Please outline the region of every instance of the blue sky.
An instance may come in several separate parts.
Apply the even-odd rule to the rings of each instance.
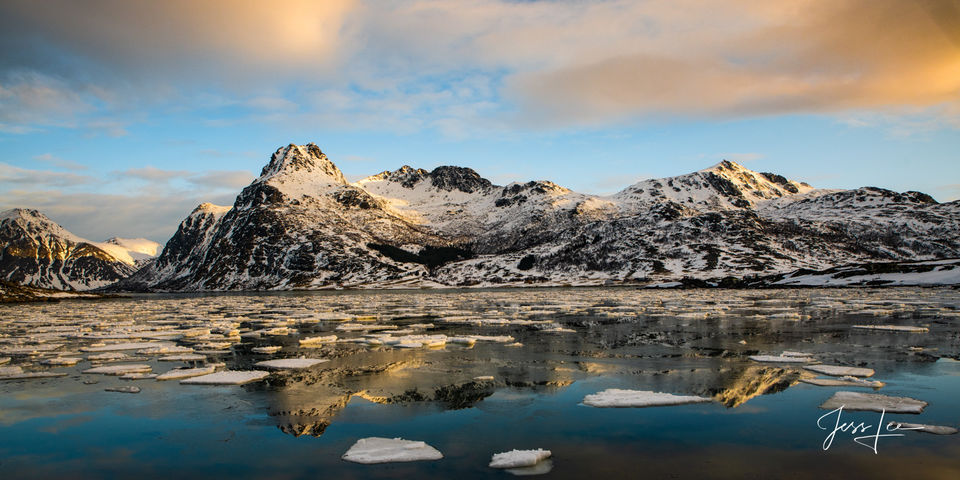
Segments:
[[[758,171],[771,171],[824,188],[879,187],[927,192],[942,202],[960,199],[960,7],[949,1],[686,1],[510,2],[497,0],[378,2],[125,2],[95,0],[88,2],[4,2],[0,9],[0,208],[35,207],[81,236],[99,240],[116,235],[165,241],[190,209],[204,201],[226,204],[257,175],[275,149],[288,143],[316,142],[349,177],[357,178],[406,164],[427,169],[450,164],[471,167],[498,184],[544,178],[585,193],[613,193],[640,179],[684,174],[730,158]]]

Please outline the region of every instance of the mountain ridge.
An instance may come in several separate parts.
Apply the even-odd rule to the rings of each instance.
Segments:
[[[898,193],[870,187],[852,190],[819,190],[773,173],[755,172],[728,160],[690,174],[640,181],[610,196],[578,193],[545,180],[497,186],[470,168],[446,166],[429,171],[406,165],[350,183],[320,148],[312,144],[280,147],[255,181],[241,191],[232,207],[219,207],[218,214],[205,213],[201,222],[192,212],[155,262],[119,284],[119,288],[169,290],[308,289],[342,287],[408,287],[590,284],[655,282],[685,277],[704,278],[783,273],[798,269],[821,270],[843,264],[877,261],[909,261],[960,257],[960,241],[951,229],[960,228],[960,209],[917,192]]]

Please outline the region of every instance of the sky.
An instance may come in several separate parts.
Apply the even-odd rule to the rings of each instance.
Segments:
[[[36,208],[78,235],[97,241],[113,236],[144,237],[164,243],[190,211],[204,201],[228,206],[282,145],[315,142],[352,180],[405,165],[429,169],[442,165],[468,166],[497,184],[545,178],[582,193],[611,194],[641,179],[685,174],[727,159],[824,188],[878,187],[926,192],[942,202],[960,199],[960,2],[953,0],[584,0],[361,1],[142,0],[5,0],[0,3],[0,208]]]

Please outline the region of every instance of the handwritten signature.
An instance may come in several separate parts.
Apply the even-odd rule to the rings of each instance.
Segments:
[[[885,409],[881,411],[879,421],[876,426],[863,422],[857,423],[853,421],[847,422],[842,421],[843,405],[829,412],[818,418],[817,425],[821,430],[831,430],[824,440],[823,445],[824,452],[830,448],[838,432],[856,435],[869,432],[874,432],[864,435],[857,436],[852,439],[858,444],[870,448],[876,455],[878,451],[878,445],[880,437],[902,437],[904,433],[883,433]],[[889,422],[885,427],[887,432],[915,430],[923,427],[908,428],[897,422]],[[834,426],[824,426],[824,420],[835,414]]]

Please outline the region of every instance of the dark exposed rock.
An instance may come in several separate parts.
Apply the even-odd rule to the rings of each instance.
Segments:
[[[452,166],[439,166],[429,173],[429,177],[433,185],[440,189],[449,191],[456,190],[469,193],[488,190],[494,187],[489,180],[483,178],[473,170],[469,168]]]

